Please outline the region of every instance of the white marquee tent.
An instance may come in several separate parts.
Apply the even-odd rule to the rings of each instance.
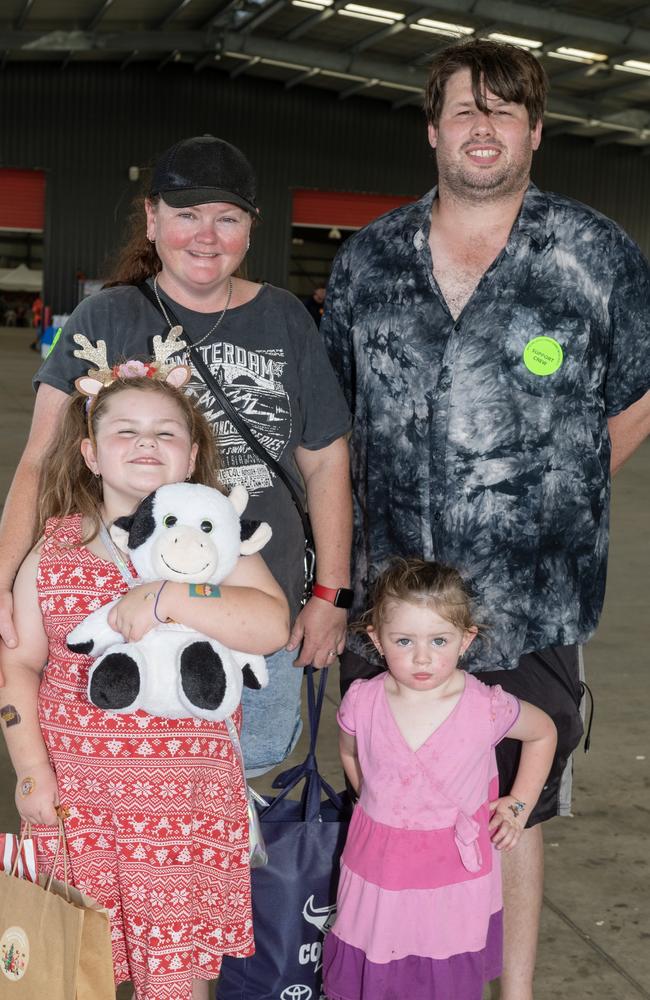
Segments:
[[[0,291],[17,291],[38,292],[42,292],[43,275],[43,271],[31,269],[22,264],[14,268],[4,269],[0,269]]]

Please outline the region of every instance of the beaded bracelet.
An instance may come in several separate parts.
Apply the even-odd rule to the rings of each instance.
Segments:
[[[158,605],[160,597],[165,586],[168,581],[164,581],[161,586],[156,596],[154,604],[153,612],[154,616],[159,623],[164,624],[168,623],[168,619],[161,619],[158,614]]]

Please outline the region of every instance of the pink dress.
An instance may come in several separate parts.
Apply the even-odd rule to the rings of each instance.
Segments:
[[[49,522],[38,568],[37,588],[50,650],[39,693],[39,720],[57,780],[61,802],[71,810],[66,826],[74,885],[110,909],[115,981],[133,980],[139,1000],[191,1000],[191,978],[217,978],[223,953],[244,957],[253,953],[246,799],[242,773],[224,724],[191,718],[172,720],[150,716],[141,711],[128,716],[97,710],[86,698],[87,677],[92,658],[68,651],[65,637],[89,613],[127,589],[117,568],[84,548],[70,548],[80,542],[81,517],[64,518],[54,537]],[[36,825],[40,866],[49,871],[56,845],[56,830]]]
[[[469,674],[465,675],[465,688],[453,711],[417,751],[410,750],[394,720],[385,691],[385,673],[372,679],[354,682],[339,707],[338,722],[345,731],[356,736],[363,783],[342,858],[336,920],[324,946],[324,989],[329,1000],[481,1000],[484,983],[500,975],[502,946],[502,897],[499,853],[492,847],[488,832],[489,802],[499,796],[494,748],[517,720],[520,703],[498,686],[488,687]]]

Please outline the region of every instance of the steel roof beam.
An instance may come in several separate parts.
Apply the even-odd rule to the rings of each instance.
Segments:
[[[114,2],[114,0],[104,0],[92,18],[86,26],[86,30],[91,31],[95,30],[95,29],[108,11]]]
[[[238,30],[245,34],[251,32],[287,5],[288,0],[268,0],[261,9],[252,13],[250,17],[244,21]]]
[[[209,18],[199,26],[199,30],[204,31],[208,30],[218,23],[222,23],[226,16],[241,8],[242,0],[222,0],[213,11]]]
[[[316,68],[311,68],[292,77],[284,83],[284,89],[289,90],[307,81],[320,73],[320,69]]]
[[[347,0],[335,0],[335,3],[331,6],[315,12],[307,17],[285,35],[284,39],[288,41],[293,41],[300,37],[330,18],[342,7],[347,3]]]
[[[194,73],[198,73],[208,66],[213,64],[219,57],[219,53],[208,53],[194,63],[193,70]]]
[[[173,50],[166,54],[161,61],[157,64],[156,69],[157,72],[161,72],[170,62],[176,62],[180,61],[182,53],[178,50]]]
[[[16,30],[21,30],[23,27],[28,17],[34,2],[34,0],[24,0],[22,9],[15,21],[14,24]]]
[[[260,62],[260,57],[252,57],[252,58],[244,60],[233,70],[229,73],[230,79],[235,79],[246,72]]]
[[[412,66],[314,46],[295,45],[285,41],[239,32],[228,32],[210,39],[201,31],[134,31],[101,33],[73,32],[15,32],[0,29],[0,49],[21,49],[37,52],[70,51],[133,52],[137,50],[142,57],[148,54],[163,54],[173,50],[204,55],[209,59],[223,49],[250,58],[257,57],[292,64],[308,70],[312,68],[371,79],[376,78],[383,82],[424,88],[427,72]],[[594,102],[570,101],[568,105],[577,117],[604,118],[602,107]],[[559,97],[552,97],[552,106],[565,107],[568,103]]]
[[[610,100],[620,100],[625,98],[627,94],[639,89],[650,83],[650,76],[641,74],[629,74],[629,78],[623,83],[618,83],[614,84],[610,87],[602,87],[594,95],[597,99]],[[650,61],[647,54],[644,61]],[[621,77],[617,74],[617,80]]]
[[[399,86],[407,85],[422,88],[426,79],[426,72],[409,65],[367,58],[353,53],[302,45],[294,45],[285,41],[239,32],[226,32],[212,43],[200,31],[130,32],[93,34],[81,32],[14,32],[0,30],[0,50],[22,48],[34,51],[80,51],[97,49],[104,52],[137,52],[141,57],[177,49],[186,53],[202,54],[194,68],[198,72],[223,50],[248,57],[292,64],[306,71],[311,69],[340,73]],[[601,102],[570,100],[553,94],[549,103],[549,118],[560,117],[583,123],[590,121],[609,130],[636,131],[632,126],[625,126],[607,121],[611,114],[604,109]],[[420,97],[416,95],[404,99],[405,103],[419,103]]]
[[[559,9],[519,2],[515,0],[419,0],[426,6],[437,11],[439,16],[441,11],[452,13],[456,16],[463,13],[478,18],[483,17],[490,22],[498,21],[511,26],[544,32],[549,32],[575,39],[594,41],[617,45],[622,49],[632,48],[650,51],[650,30],[615,21],[564,12]]]
[[[377,43],[398,33],[407,28],[429,12],[428,8],[421,8],[401,20],[372,32],[349,47],[347,51],[356,52],[360,52]]]
[[[338,93],[338,100],[344,100],[357,94],[360,93],[369,88],[375,86],[381,81],[375,78],[359,82],[354,84],[342,91]]]
[[[636,19],[646,17],[650,14],[650,5],[642,4],[628,9],[619,13],[620,18],[628,21],[632,18]]]
[[[599,76],[605,81],[606,79],[620,81],[622,71],[616,72],[613,65],[629,60],[649,61],[650,54],[648,50],[642,51],[626,50],[609,54],[607,62],[594,62],[590,64],[584,64],[553,76],[551,82],[553,87],[558,85],[563,86],[581,78]],[[624,97],[626,93],[633,91],[644,78],[642,74],[629,74],[631,78],[622,83],[617,81],[610,86],[605,85],[597,91],[597,96],[607,95]]]
[[[165,16],[165,17],[154,25],[157,30],[165,27],[193,1],[191,0],[178,0]]]

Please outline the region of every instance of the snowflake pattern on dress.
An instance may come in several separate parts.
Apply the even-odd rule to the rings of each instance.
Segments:
[[[110,910],[115,982],[132,980],[139,1000],[191,1000],[191,978],[217,979],[223,954],[246,956],[253,953],[246,797],[242,773],[224,724],[192,718],[169,720],[138,713],[120,716],[94,708],[87,700],[86,687],[91,658],[68,651],[65,636],[94,608],[106,603],[127,589],[117,569],[81,546],[81,517],[75,516],[47,526],[37,576],[39,600],[49,644],[49,656],[39,691],[39,719],[63,803],[71,810],[66,825],[73,883]],[[32,826],[45,872],[53,862],[57,839],[51,827]]]

